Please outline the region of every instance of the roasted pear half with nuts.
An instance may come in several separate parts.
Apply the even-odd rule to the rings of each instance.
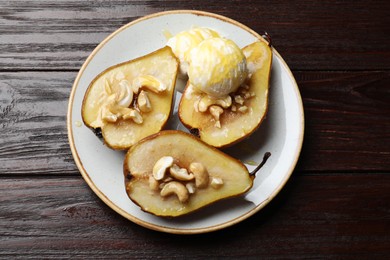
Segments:
[[[247,169],[241,162],[206,144],[190,134],[175,130],[166,130],[146,138],[130,148],[126,155],[124,163],[124,170],[126,191],[130,199],[140,206],[142,210],[158,216],[174,217],[187,214],[219,200],[243,194],[251,188],[253,184],[254,175],[250,175]]]
[[[196,130],[201,140],[215,147],[225,147],[233,144],[247,137],[251,134],[258,128],[265,117],[268,105],[268,95],[269,83],[272,59],[272,52],[271,48],[267,42],[260,40],[242,48],[247,61],[248,75],[246,82],[239,87],[237,91],[222,99],[218,99],[210,98],[206,93],[201,93],[188,83],[180,101],[179,110],[179,117],[182,123],[189,129]]]
[[[166,123],[171,112],[173,99],[174,90],[178,69],[178,62],[169,47],[165,47],[142,57],[116,65],[107,69],[100,74],[92,81],[87,90],[83,101],[82,110],[82,117],[85,124],[89,127],[102,134],[103,139],[108,146],[115,149],[126,149],[132,146],[136,142],[149,135],[159,132]]]

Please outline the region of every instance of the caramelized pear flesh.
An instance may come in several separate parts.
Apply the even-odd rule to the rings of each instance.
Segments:
[[[218,101],[217,107],[222,107],[223,111],[219,116],[219,122],[216,121],[216,116],[211,114],[210,109],[203,112],[199,111],[199,104],[201,100],[207,98],[207,94],[195,90],[191,85],[187,84],[179,106],[179,117],[182,123],[189,129],[197,129],[201,140],[215,147],[226,147],[238,142],[251,134],[258,128],[265,117],[268,106],[268,95],[269,83],[272,60],[272,51],[268,43],[261,41],[257,41],[243,48],[244,55],[246,56],[249,75],[246,84],[235,93],[230,94],[231,105],[225,100]],[[246,98],[236,98],[240,95],[242,97],[246,95]],[[243,95],[244,91],[247,94]]]
[[[130,199],[135,203],[140,206],[142,210],[158,216],[173,217],[187,214],[219,200],[243,194],[252,187],[254,177],[250,175],[246,167],[239,161],[208,145],[189,134],[174,130],[166,130],[145,138],[129,149],[125,157],[124,168],[126,191]],[[172,174],[172,168],[185,169],[180,178]]]
[[[82,117],[85,124],[97,132],[101,132],[103,139],[108,146],[114,149],[127,149],[137,142],[145,137],[158,132],[164,127],[171,113],[174,91],[178,69],[178,62],[169,47],[165,47],[144,56],[116,65],[107,69],[98,75],[91,83],[88,88],[84,97],[82,108]]]

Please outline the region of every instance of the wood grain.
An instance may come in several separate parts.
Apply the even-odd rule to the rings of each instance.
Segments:
[[[187,258],[228,258],[235,259],[239,257],[250,258],[265,256],[272,258],[336,258],[351,259],[373,257],[377,259],[384,258],[390,254],[390,242],[389,238],[390,224],[389,206],[390,194],[390,175],[376,174],[366,174],[350,175],[338,174],[338,176],[318,175],[305,175],[293,177],[279,195],[263,210],[238,225],[214,233],[192,236],[179,236],[160,233],[143,228],[121,217],[101,202],[89,189],[80,177],[50,178],[2,178],[0,184],[0,258],[12,258],[17,256],[45,258],[71,257],[106,258],[112,257],[141,258]]]
[[[390,145],[390,88],[390,72],[352,72],[348,73],[324,72],[294,72],[303,98],[306,123],[304,144],[298,168],[302,171],[387,171],[390,167]],[[5,72],[0,74],[0,174],[4,175],[61,174],[79,174],[74,164],[68,144],[66,124],[66,115],[68,99],[73,81],[76,76],[75,72]]]
[[[78,172],[71,155],[67,137],[66,116],[69,94],[76,73],[60,72],[41,73],[37,72],[19,72],[17,73],[0,73],[0,129],[1,133],[0,144],[0,174],[20,174],[24,175],[39,174],[74,174]]]
[[[341,1],[277,0],[252,1],[236,0],[215,1],[205,0],[114,0],[110,1],[40,0],[0,0],[0,259],[29,258],[56,258],[205,259],[239,259],[390,259],[390,20],[388,0],[359,1],[345,0]],[[274,45],[292,69],[302,95],[305,115],[305,139],[298,165],[291,178],[274,200],[257,214],[234,226],[214,233],[191,236],[170,235],[145,229],[120,216],[101,201],[85,183],[73,161],[67,138],[66,115],[70,91],[78,70],[87,57],[102,40],[118,28],[140,17],[157,12],[178,9],[202,10],[217,13],[234,19],[259,32],[267,31],[272,37]]]
[[[303,149],[298,168],[303,170],[318,171],[326,169],[330,171],[373,171],[378,170],[387,171],[390,166],[389,160],[390,156],[390,97],[390,72],[294,72],[302,95],[305,114],[305,133]]]
[[[83,1],[62,0],[58,1],[49,0],[23,1],[18,0],[8,1],[1,0],[0,5],[0,70],[71,70],[78,69],[97,44],[118,28],[139,17],[161,11],[184,9],[195,9],[217,13],[234,19],[261,33],[266,31],[272,36],[274,45],[294,70],[390,70],[390,15],[388,15],[389,1],[385,0],[365,1],[321,1],[314,3],[307,0],[299,0],[287,5],[284,0],[258,2],[229,0],[223,1],[152,1],[95,1],[91,0]]]

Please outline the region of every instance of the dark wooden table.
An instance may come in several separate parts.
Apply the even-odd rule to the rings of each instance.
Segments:
[[[209,1],[54,1],[46,0],[26,1],[0,0],[0,258],[25,257],[45,258],[66,257],[91,258],[238,258],[295,258],[390,259],[390,5],[388,0],[376,1],[245,1],[241,0]],[[304,146],[298,164],[290,180],[276,198],[262,210],[248,219],[232,227],[212,233],[188,236],[172,235],[149,230],[135,224],[120,216],[103,203],[85,183],[73,161],[67,138],[66,115],[68,100],[73,82],[83,62],[100,41],[119,27],[139,17],[156,12],[176,9],[196,9],[212,12],[233,18],[259,32],[268,31],[272,36],[274,45],[292,69],[302,95],[306,120]]]

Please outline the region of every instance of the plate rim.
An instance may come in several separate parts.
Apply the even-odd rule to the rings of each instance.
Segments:
[[[224,22],[230,23],[242,29],[247,31],[257,38],[263,40],[259,34],[245,25],[235,20],[221,15],[209,12],[197,10],[184,10],[175,10],[158,12],[140,17],[122,26],[114,31],[101,41],[89,55],[81,67],[76,77],[72,86],[69,98],[67,113],[67,124],[68,140],[73,158],[80,173],[85,181],[95,194],[108,206],[123,217],[139,225],[152,230],[168,233],[177,234],[196,234],[212,232],[232,226],[248,218],[256,213],[266,206],[280,191],[285,186],[296,166],[302,149],[304,133],[304,126],[305,122],[303,104],[299,89],[295,79],[287,64],[273,46],[271,46],[273,54],[277,56],[281,64],[285,69],[292,83],[294,92],[297,96],[299,115],[300,113],[300,122],[301,130],[297,141],[298,145],[294,155],[294,159],[281,182],[266,199],[257,205],[252,209],[241,215],[228,221],[215,225],[206,227],[185,229],[168,227],[147,222],[125,211],[110,200],[94,183],[85,169],[75,146],[72,125],[72,114],[74,98],[79,81],[86,68],[99,50],[116,35],[127,28],[132,26],[137,23],[160,16],[175,14],[189,14],[209,17],[218,19]]]

